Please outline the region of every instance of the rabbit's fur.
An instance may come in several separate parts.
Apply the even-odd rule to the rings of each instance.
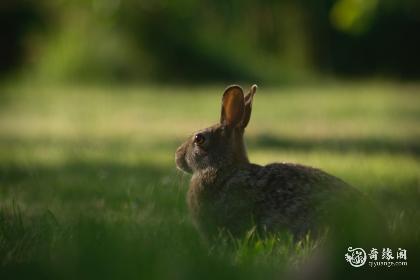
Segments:
[[[264,166],[249,163],[244,143],[244,130],[250,119],[253,98],[257,87],[253,86],[245,97],[241,87],[234,85],[227,88],[223,94],[221,119],[219,123],[215,125],[197,132],[187,139],[176,151],[176,164],[179,169],[192,174],[187,200],[194,221],[200,231],[209,237],[215,234],[221,229],[227,230],[235,236],[239,236],[254,227],[263,232],[275,232],[281,230],[288,230],[296,237],[300,237],[309,232],[314,232],[329,211],[327,206],[339,201],[338,197],[352,196],[355,191],[343,181],[320,170],[300,165],[288,163],[275,163]]]

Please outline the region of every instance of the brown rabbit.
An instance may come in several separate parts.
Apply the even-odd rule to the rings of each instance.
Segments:
[[[192,174],[187,200],[194,222],[201,232],[210,237],[223,228],[235,236],[240,236],[255,226],[260,232],[276,232],[280,230],[289,230],[297,239],[310,231],[314,232],[329,212],[327,205],[340,201],[338,197],[352,195],[356,192],[348,185],[339,179],[317,169],[300,165],[288,163],[275,163],[264,166],[249,163],[244,142],[244,130],[250,120],[253,98],[256,92],[257,86],[253,85],[245,97],[242,88],[236,85],[231,85],[223,93],[221,118],[219,123],[195,133],[190,137],[177,149],[175,157],[177,168]]]

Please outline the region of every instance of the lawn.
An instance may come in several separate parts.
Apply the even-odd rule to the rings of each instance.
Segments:
[[[203,242],[191,223],[185,201],[189,177],[175,169],[174,153],[178,145],[194,131],[218,121],[223,86],[197,87],[39,86],[23,84],[19,86],[2,86],[0,97],[0,274],[11,278],[74,279],[82,278],[115,279],[135,278],[140,279],[257,279],[276,278],[291,267],[295,267],[316,244],[310,240],[295,244],[286,236],[274,236],[266,241],[254,236],[232,242],[222,236],[217,245]],[[268,88],[261,84],[254,101],[253,114],[245,137],[251,161],[262,164],[277,161],[296,162],[317,167],[340,177],[372,198],[386,218],[393,237],[391,247],[407,246],[409,268],[390,268],[381,270],[399,273],[413,269],[418,262],[420,239],[420,84],[370,83],[334,83],[323,85]],[[337,262],[354,272],[345,262],[343,250]],[[358,244],[344,244],[354,247]]]

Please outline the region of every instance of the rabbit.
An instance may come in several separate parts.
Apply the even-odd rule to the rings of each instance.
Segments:
[[[348,197],[351,202],[353,196],[358,195],[355,189],[343,181],[318,169],[302,165],[290,163],[272,163],[265,166],[250,163],[244,143],[244,131],[250,120],[253,101],[257,86],[253,85],[245,97],[241,87],[237,85],[231,85],[225,89],[223,95],[220,122],[214,125],[196,132],[191,136],[176,150],[175,159],[177,168],[192,175],[187,196],[187,202],[194,223],[205,237],[211,237],[217,235],[222,230],[226,230],[236,237],[242,236],[255,227],[259,232],[270,233],[284,231],[290,232],[292,236],[298,239],[311,232],[316,232],[318,227],[329,212],[328,207],[332,204],[341,205],[342,198]]]

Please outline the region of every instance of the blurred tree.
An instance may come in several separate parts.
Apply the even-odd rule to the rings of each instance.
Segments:
[[[0,49],[0,74],[4,74],[10,71],[15,70],[17,66],[24,62],[27,57],[27,53],[25,53],[25,41],[26,36],[35,30],[40,29],[45,23],[45,19],[46,15],[43,12],[40,4],[33,1],[17,0],[2,0],[0,3],[0,36],[1,40]]]
[[[214,81],[229,82],[242,80],[264,82],[285,82],[321,74],[345,76],[365,76],[381,74],[404,78],[420,78],[420,57],[417,53],[420,48],[420,3],[415,0],[297,0],[260,0],[201,1],[185,0],[172,1],[168,0],[55,0],[18,0],[10,4],[0,3],[0,26],[3,40],[9,42],[1,46],[0,53],[2,60],[0,71],[7,72],[22,64],[32,69],[31,76],[64,81],[124,81],[197,82]],[[40,37],[35,36],[37,25],[48,28]]]

